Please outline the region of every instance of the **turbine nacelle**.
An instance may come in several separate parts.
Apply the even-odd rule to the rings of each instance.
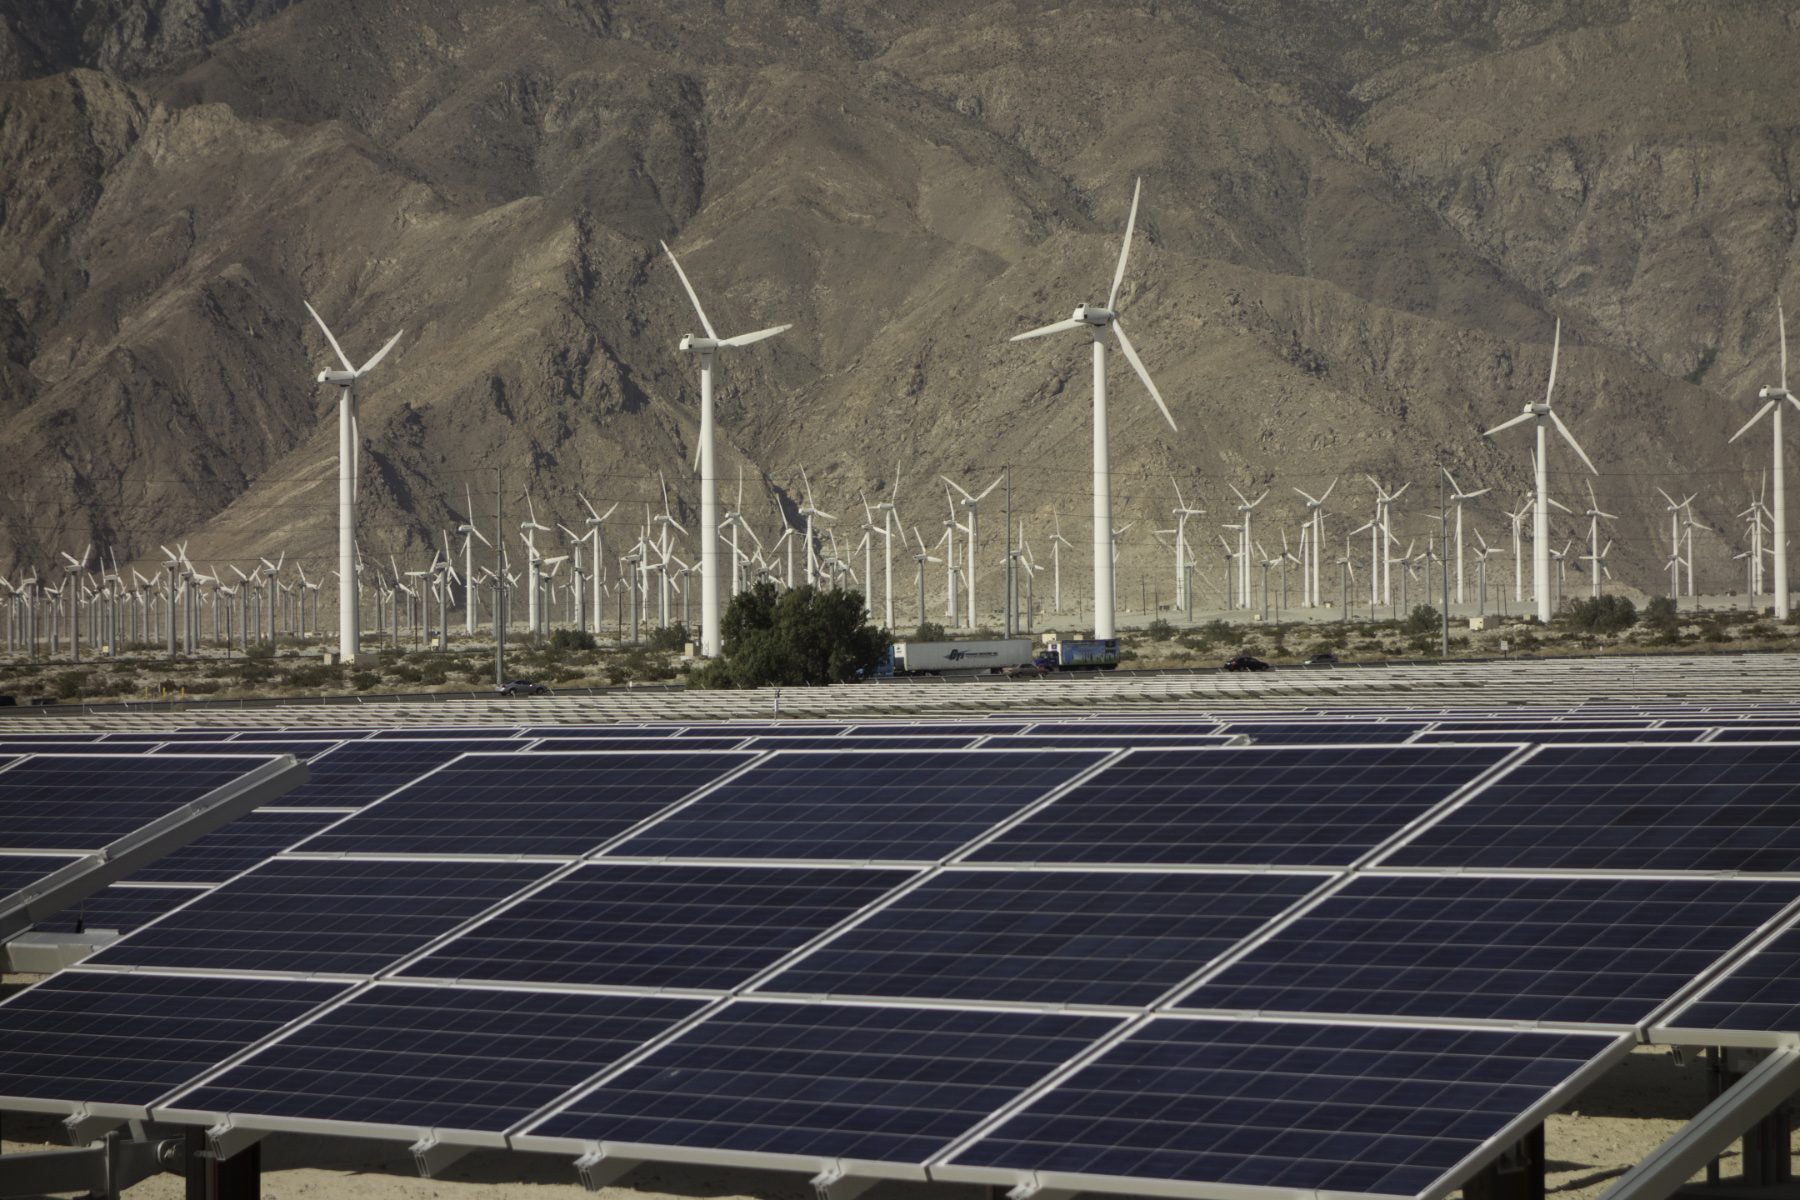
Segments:
[[[720,340],[712,337],[700,336],[690,334],[682,337],[679,343],[679,350],[685,352],[707,354],[715,352],[721,345]]]
[[[349,387],[355,383],[359,374],[355,372],[336,370],[323,370],[317,376],[317,383],[332,383],[345,388]]]
[[[1103,329],[1115,320],[1118,314],[1114,311],[1101,306],[1083,303],[1074,309],[1071,320],[1086,323]]]

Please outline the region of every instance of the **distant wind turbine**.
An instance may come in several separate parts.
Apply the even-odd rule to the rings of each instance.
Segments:
[[[1773,528],[1775,615],[1778,619],[1787,619],[1790,609],[1787,562],[1785,483],[1785,466],[1783,444],[1783,399],[1800,409],[1800,401],[1787,388],[1787,356],[1784,313],[1778,296],[1777,308],[1780,343],[1780,382],[1778,386],[1760,388],[1759,396],[1765,403],[1729,441],[1735,441],[1766,415],[1772,413],[1773,472],[1774,492]]]

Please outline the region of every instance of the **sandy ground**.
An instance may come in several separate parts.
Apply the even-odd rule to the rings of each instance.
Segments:
[[[272,1137],[262,1144],[264,1200],[349,1200],[540,1200],[551,1195],[583,1196],[570,1159],[555,1156],[497,1152],[475,1153],[455,1163],[438,1179],[418,1179],[404,1147],[342,1139]],[[1707,1103],[1707,1069],[1697,1055],[1690,1055],[1686,1066],[1677,1065],[1665,1047],[1642,1047],[1546,1124],[1549,1192],[1563,1200],[1589,1200],[1676,1132]],[[761,1200],[812,1200],[812,1190],[800,1175],[719,1168],[647,1164],[601,1194],[608,1200],[751,1197]],[[61,1146],[61,1124],[53,1117],[6,1113],[0,1117],[0,1154]],[[987,1188],[883,1183],[866,1195],[874,1200],[986,1200]],[[137,1185],[129,1194],[137,1200],[182,1200],[184,1180],[164,1174]],[[30,983],[31,976],[0,977],[0,999]],[[1723,1175],[1738,1173],[1736,1148],[1721,1159]]]

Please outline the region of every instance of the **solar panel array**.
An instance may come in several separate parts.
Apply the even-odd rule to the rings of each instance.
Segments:
[[[1039,745],[1042,722],[1017,722],[1005,735],[928,726],[808,729],[799,749],[783,727],[521,730],[502,753],[462,754],[492,730],[443,730],[404,742],[376,736],[321,752],[311,783],[216,847],[217,867],[164,899],[190,902],[0,1008],[0,1061],[29,1041],[41,1057],[0,1075],[0,1105],[119,1104],[159,1116],[278,1128],[296,1119],[542,1149],[812,1168],[836,1164],[951,1182],[1038,1182],[1112,1192],[1322,1189],[1409,1197],[1456,1186],[1490,1152],[1657,1029],[1710,1043],[1766,1044],[1800,1030],[1800,791],[1781,782],[1800,748],[1705,741],[1713,725],[1628,741],[1616,717],[1585,742],[1486,725],[1443,745],[1432,721],[1194,721],[1176,737],[1252,738],[1252,746],[1168,748],[1168,726],[1140,721]],[[141,1011],[160,1050],[82,1038],[98,1021]],[[167,881],[206,869],[191,851]]]

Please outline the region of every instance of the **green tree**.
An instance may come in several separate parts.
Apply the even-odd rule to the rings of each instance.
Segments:
[[[859,591],[802,586],[780,594],[773,584],[765,581],[734,597],[721,621],[723,657],[694,674],[692,683],[705,687],[810,686],[852,681],[861,672],[872,673],[887,651],[889,635],[865,621],[863,596]]]
[[[1406,619],[1402,628],[1403,633],[1416,636],[1441,632],[1441,615],[1434,607],[1427,605],[1420,605],[1413,608]]]
[[[1678,636],[1680,623],[1679,611],[1675,600],[1667,596],[1657,596],[1648,600],[1642,619],[1643,623],[1655,632],[1659,639],[1673,640]]]
[[[1572,600],[1569,606],[1568,622],[1575,628],[1589,633],[1604,634],[1617,633],[1637,623],[1638,615],[1634,604],[1623,596],[1607,595],[1595,598]]]

